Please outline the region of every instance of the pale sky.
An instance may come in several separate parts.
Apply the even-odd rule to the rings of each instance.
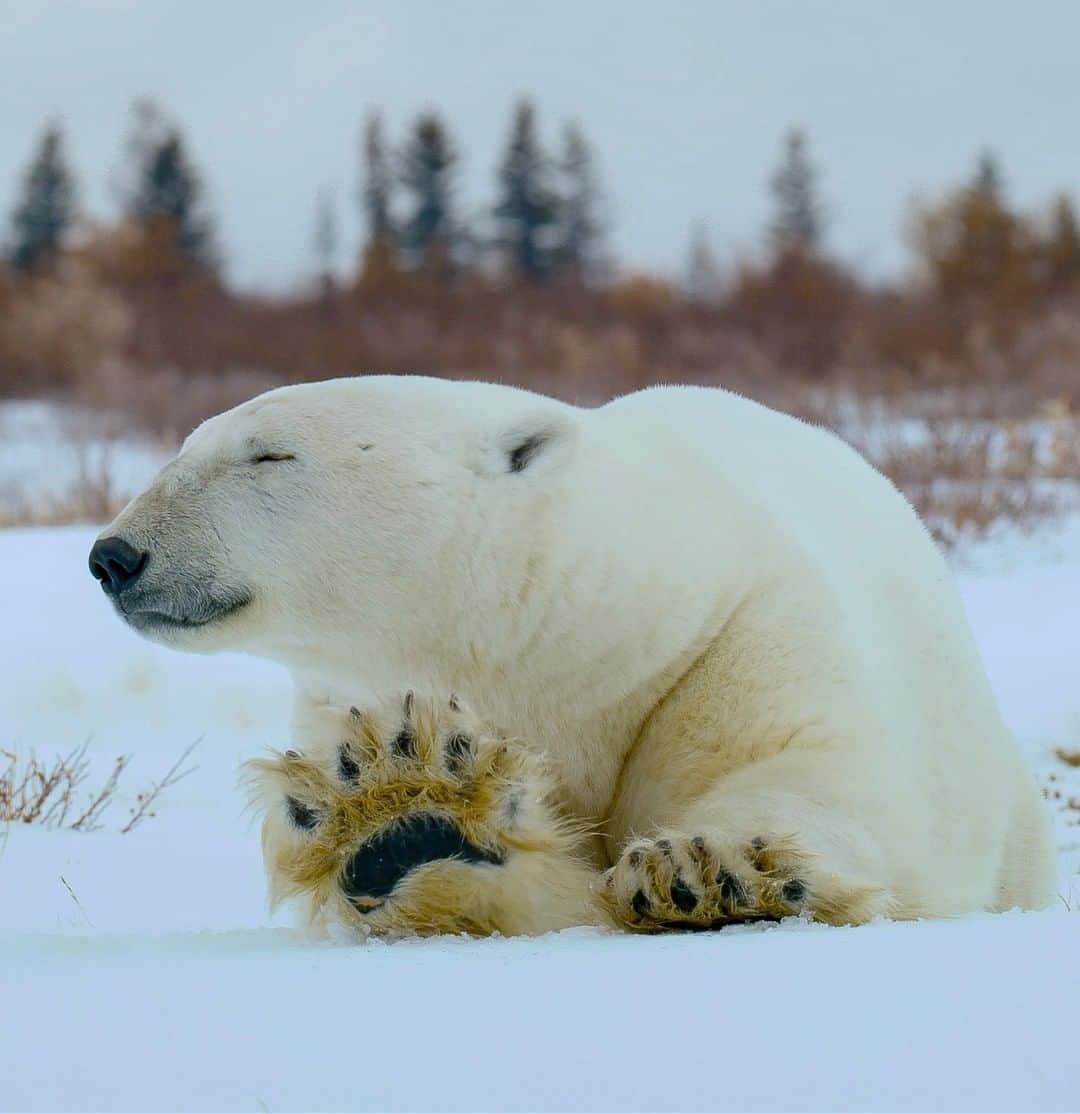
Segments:
[[[808,131],[830,217],[828,246],[871,276],[894,274],[906,264],[900,224],[912,194],[934,195],[969,174],[978,150],[988,144],[1000,154],[1011,196],[1023,206],[1043,206],[1055,190],[1080,191],[1080,3],[988,0],[854,0],[730,3],[687,0],[387,0],[375,4],[333,0],[0,0],[0,212],[5,240],[16,186],[47,117],[62,117],[85,208],[98,217],[117,211],[109,185],[136,96],[151,95],[184,127],[192,153],[205,174],[231,278],[244,286],[278,290],[307,280],[314,269],[313,231],[316,197],[326,190],[339,208],[344,264],[351,264],[361,237],[355,198],[359,125],[367,109],[381,105],[395,141],[419,111],[435,106],[444,114],[464,158],[459,191],[466,213],[488,202],[512,104],[521,93],[535,98],[545,139],[554,143],[566,118],[577,117],[595,147],[613,203],[613,244],[624,264],[676,274],[684,262],[691,223],[702,219],[722,263],[760,248],[769,211],[767,184],[785,129],[796,123]]]

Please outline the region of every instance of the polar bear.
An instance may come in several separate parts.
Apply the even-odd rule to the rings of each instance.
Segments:
[[[311,919],[344,918],[369,931],[531,932],[596,922],[647,932],[801,914],[836,924],[1048,905],[1054,892],[1054,853],[1041,796],[1000,716],[945,561],[897,489],[835,436],[720,389],[657,386],[588,410],[503,385],[375,376],[279,388],[205,422],[95,542],[89,564],[122,618],[143,635],[181,650],[243,650],[286,664],[295,682],[294,749],[254,764],[272,890],[308,898]]]

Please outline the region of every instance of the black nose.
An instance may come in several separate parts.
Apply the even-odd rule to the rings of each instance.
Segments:
[[[114,536],[98,540],[91,549],[89,557],[89,567],[92,575],[100,581],[103,589],[109,595],[118,595],[132,585],[138,578],[146,565],[148,554],[137,550],[119,537]]]

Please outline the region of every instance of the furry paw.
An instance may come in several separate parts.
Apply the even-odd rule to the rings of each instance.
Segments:
[[[743,846],[727,845],[709,836],[668,833],[655,838],[635,840],[625,848],[615,866],[604,875],[602,895],[613,917],[627,928],[648,933],[676,929],[709,929],[744,921],[771,919],[797,914],[809,907],[813,898],[806,856],[799,852],[790,839],[755,838]]]
[[[514,910],[507,911],[497,879],[511,862],[530,851],[567,852],[573,835],[553,817],[545,802],[547,787],[537,762],[525,748],[489,729],[456,698],[440,703],[418,700],[410,693],[391,710],[351,710],[342,718],[340,743],[334,751],[307,755],[294,750],[249,763],[257,803],[264,809],[263,847],[273,903],[296,896],[308,901],[308,919],[316,925],[345,921],[367,934],[466,932],[480,935],[515,927]]]

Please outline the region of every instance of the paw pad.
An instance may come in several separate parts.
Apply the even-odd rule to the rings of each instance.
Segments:
[[[784,900],[794,904],[800,904],[805,900],[808,890],[805,882],[799,879],[793,879],[783,883],[781,890],[781,894]]]
[[[318,825],[320,817],[318,812],[313,808],[294,796],[286,796],[286,807],[291,821],[297,828],[308,831],[315,829]]]
[[[694,910],[698,903],[698,897],[681,876],[677,876],[670,888],[672,902],[680,912],[688,913]]]
[[[445,759],[448,769],[455,773],[460,772],[473,755],[473,741],[470,735],[456,731],[448,735],[444,743],[444,749]]]
[[[359,780],[361,772],[360,764],[353,755],[348,743],[342,743],[339,749],[338,766],[338,771],[342,781],[351,784]]]
[[[452,821],[444,816],[420,813],[405,818],[361,845],[346,862],[341,875],[341,888],[348,898],[378,899],[387,897],[406,876],[421,866],[437,861],[451,858],[473,863],[501,863],[503,856],[473,845]],[[357,906],[362,912],[371,907],[365,903]]]

